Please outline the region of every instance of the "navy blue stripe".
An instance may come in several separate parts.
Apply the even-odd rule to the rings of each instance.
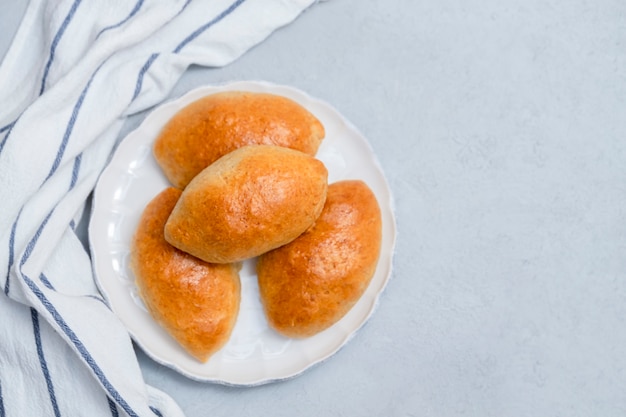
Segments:
[[[1,128],[0,129],[0,133],[4,132],[4,131],[12,129],[12,128],[15,124],[17,122],[17,118],[16,120],[11,123],[10,123],[6,125]]]
[[[77,183],[78,175],[79,174],[82,160],[82,153],[75,158],[71,181],[70,184],[69,190],[72,190],[76,184]]]
[[[185,4],[183,6],[179,12],[178,11],[177,16],[181,14],[187,7],[191,2],[193,0],[186,0]]]
[[[43,283],[45,287],[53,291],[56,291],[55,287],[52,284],[44,273],[40,273],[39,280]],[[110,308],[102,297],[88,294],[84,296],[95,300],[101,303],[107,307],[109,310]]]
[[[40,280],[47,288],[51,290],[56,291],[52,284],[51,283],[46,276],[42,273],[41,273],[39,278]]]
[[[15,250],[14,246],[15,242],[15,237],[17,225],[21,216],[22,210],[21,208],[15,221],[12,226],[11,231],[9,242],[9,255],[7,271],[5,284],[4,291],[7,296],[10,289],[10,271],[13,265],[14,261],[14,256]]]
[[[20,263],[20,268],[23,266],[30,256],[34,248],[46,225],[54,212],[53,208],[48,214],[40,225],[35,234],[28,243],[25,251]],[[9,243],[9,260],[4,291],[8,295],[10,283],[9,277],[10,275],[10,270],[14,262],[14,243],[17,224],[21,216],[21,209],[20,212],[12,227]],[[70,185],[70,190],[75,186],[82,158],[82,153],[76,157]],[[50,289],[54,289],[45,276],[41,273],[40,278],[44,284]]]
[[[39,95],[42,95],[45,89],[47,79],[52,63],[54,59],[57,47],[61,39],[73,17],[78,7],[82,0],[75,0],[68,14],[65,18],[55,36],[51,45],[50,50],[49,57],[45,67],[44,72],[42,79],[40,91]]]
[[[178,53],[181,49],[207,29],[224,18],[246,0],[238,0],[223,12],[216,18],[202,26],[186,38],[175,48],[174,52]],[[158,57],[159,53],[152,53],[139,72],[132,100],[136,99],[140,93],[142,88],[144,77],[148,70]],[[191,0],[187,0],[179,13],[180,14],[191,2]]]
[[[4,406],[3,394],[2,389],[2,384],[0,380],[0,417],[5,417],[6,415],[5,409]]]
[[[186,38],[174,49],[173,53],[178,53],[188,44],[199,36],[209,28],[223,19],[234,11],[238,7],[246,0],[237,0],[215,18],[207,23],[201,26],[192,33]]]
[[[0,131],[0,133],[5,131],[6,130],[7,132],[5,136],[0,144],[0,153],[2,153],[2,151],[11,133],[13,128],[17,121],[17,120],[12,123],[4,127],[2,131]]]
[[[111,410],[112,417],[119,417],[119,413],[115,404],[109,397],[107,397],[107,401],[109,406],[110,412]]]
[[[40,225],[35,234],[28,243],[24,253],[20,261],[20,270],[26,262],[32,253],[33,250],[47,223],[51,217],[54,212],[53,208],[48,214]]]
[[[163,417],[162,413],[159,410],[152,406],[150,406],[151,411],[157,416],[159,417]]]
[[[156,59],[160,55],[157,53],[153,53],[144,64],[140,70],[137,80],[134,93],[132,99],[132,100],[136,99],[140,92],[142,87],[143,81],[145,74]]]
[[[144,0],[139,0],[135,5],[128,16],[121,21],[116,24],[111,25],[106,27],[100,31],[96,37],[96,39],[105,32],[116,28],[119,27],[128,21],[135,15],[136,15],[141,8],[144,2]]]
[[[80,110],[82,106],[87,93],[95,76],[101,67],[98,67],[91,76],[89,80],[80,95],[74,107],[60,146],[54,162],[46,179],[47,180],[55,173],[59,166],[66,149],[68,143]]]
[[[60,413],[57,402],[53,383],[49,372],[42,345],[41,336],[38,313],[35,309],[30,308],[36,346],[40,364],[46,383],[55,417],[60,417]]]
[[[70,328],[61,315],[34,282],[27,276],[23,274],[22,276],[25,282],[33,293],[39,300],[47,311],[48,311],[63,333],[67,336],[78,352],[93,372],[111,398],[115,400],[130,417],[140,417],[121,396],[117,390],[112,385],[87,349],[77,336],[74,331]]]

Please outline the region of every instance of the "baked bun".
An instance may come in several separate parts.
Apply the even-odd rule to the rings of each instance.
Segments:
[[[269,145],[250,145],[238,149],[222,157],[198,174],[186,187],[165,226],[165,240],[178,248],[208,262],[219,263],[229,263],[251,258],[292,241],[309,227],[318,217],[323,207],[328,186],[327,179],[327,169],[321,161],[307,154],[287,148]]]
[[[327,198],[323,211],[313,226],[291,243],[260,256],[256,265],[261,299],[269,325],[278,332],[289,337],[300,338],[312,336],[331,326],[342,318],[362,296],[374,274],[380,251],[382,235],[381,213],[375,196],[366,184],[358,179],[330,184],[328,188]]]
[[[299,104],[286,97],[265,93],[236,91],[212,94],[190,104],[178,112],[165,126],[156,140],[153,148],[154,156],[168,179],[175,187],[184,188],[199,172],[222,156],[242,146],[253,144],[266,144],[282,146],[301,151],[314,156],[325,134],[324,127],[316,117]]]
[[[238,272],[240,265],[226,264],[209,264],[175,248],[164,240],[163,229],[167,218],[180,196],[181,191],[175,188],[167,188],[155,197],[145,208],[131,244],[131,268],[135,276],[139,294],[151,315],[187,352],[201,362],[206,362],[210,356],[226,344],[234,327],[240,304],[240,282]]]

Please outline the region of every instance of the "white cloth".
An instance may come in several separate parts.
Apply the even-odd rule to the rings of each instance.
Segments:
[[[228,64],[279,27],[289,23],[315,0],[31,0],[22,22],[0,68],[0,258],[0,416],[183,416],[179,406],[168,396],[145,384],[127,332],[102,299],[95,285],[89,256],[73,230],[82,216],[86,202],[113,149],[125,117],[144,110],[162,101],[189,65],[220,66]]]

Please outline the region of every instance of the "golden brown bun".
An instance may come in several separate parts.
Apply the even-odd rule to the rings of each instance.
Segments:
[[[365,183],[357,180],[333,183],[329,186],[326,203],[320,216],[313,226],[291,243],[260,256],[257,265],[257,270],[261,299],[270,326],[285,336],[302,338],[311,336],[329,327],[341,319],[361,297],[374,274],[379,255],[382,236],[382,227],[380,210],[375,196]]]
[[[229,263],[251,258],[289,242],[297,237],[313,223],[322,210],[328,186],[326,168],[322,162],[304,153],[286,148],[268,145],[250,145],[238,149],[219,159],[196,176],[184,190],[165,226],[165,239],[178,248],[208,262]]]
[[[234,91],[213,94],[193,102],[176,114],[166,125],[155,142],[153,151],[155,158],[169,180],[173,185],[182,189],[202,170],[220,157],[244,145],[257,144],[270,144],[296,149],[314,156],[325,134],[324,127],[316,117],[297,103],[285,97],[271,94]]]
[[[164,241],[163,232],[164,224],[182,192],[176,188],[167,188],[153,199],[144,210],[132,242],[131,251],[131,267],[135,276],[140,295],[153,318],[182,346],[194,357],[202,362],[206,362],[211,355],[225,345],[231,334],[239,310],[240,298],[240,282],[238,272],[240,265],[224,264],[209,264],[179,250]]]

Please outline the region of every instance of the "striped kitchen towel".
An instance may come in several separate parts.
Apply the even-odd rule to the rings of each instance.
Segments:
[[[128,334],[102,298],[95,286],[89,256],[75,232],[90,194],[115,145],[125,118],[161,102],[190,64],[215,67],[228,64],[278,28],[289,23],[315,0],[31,0],[13,41],[0,67],[0,342],[0,416],[183,416],[180,408],[171,398],[144,383]]]

